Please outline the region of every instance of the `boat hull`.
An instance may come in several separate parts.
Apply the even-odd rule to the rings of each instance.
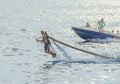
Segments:
[[[98,40],[96,41],[100,40],[104,40],[110,38],[115,38],[117,36],[112,35],[99,32],[86,29],[74,27],[72,27],[72,28],[78,36],[85,40],[89,41],[93,41]]]

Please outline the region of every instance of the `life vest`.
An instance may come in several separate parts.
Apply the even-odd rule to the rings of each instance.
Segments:
[[[101,21],[99,21],[98,24],[98,29],[103,28],[105,25],[105,23]]]

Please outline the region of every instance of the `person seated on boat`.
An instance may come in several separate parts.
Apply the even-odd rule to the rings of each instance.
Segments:
[[[117,34],[119,34],[119,30],[117,30]]]
[[[90,24],[87,22],[85,26],[87,28],[91,28]]]
[[[48,32],[41,31],[42,39],[43,40],[40,40],[36,39],[37,43],[38,42],[44,43],[44,49],[46,53],[51,54],[53,58],[56,57],[56,53],[50,50],[51,43],[50,42],[49,37],[47,33]]]
[[[97,24],[99,32],[103,32],[103,28],[105,27],[104,19],[103,18],[99,21],[98,22]]]

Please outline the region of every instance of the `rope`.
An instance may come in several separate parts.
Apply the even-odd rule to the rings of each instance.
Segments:
[[[78,48],[67,44],[60,41],[54,38],[50,37],[48,37],[54,41],[66,46],[77,50],[80,51],[87,53],[92,55],[97,56],[104,58],[111,59],[115,59],[111,57],[106,57],[106,56],[95,53],[81,49]]]

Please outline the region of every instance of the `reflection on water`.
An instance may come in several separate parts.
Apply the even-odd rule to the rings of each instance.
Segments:
[[[35,74],[36,77],[35,82],[39,84],[39,83],[44,84],[48,84],[52,83],[53,84],[58,82],[54,80],[58,80],[58,75],[62,74],[60,73],[66,73],[61,69],[63,65],[64,66],[68,66],[69,64],[57,62],[52,61],[54,62],[49,62],[45,64],[44,63],[42,67],[41,65]]]
[[[116,8],[115,7],[119,6],[119,3],[117,3],[112,0],[105,0],[105,2],[101,0],[98,6],[98,0],[81,0],[83,1],[77,0],[48,0],[44,1],[36,0],[0,0],[0,7],[3,11],[0,11],[0,84],[112,84],[119,84],[120,72],[120,68],[119,62],[120,64],[120,57],[116,60],[110,61],[114,63],[112,64],[108,64],[108,62],[101,64],[98,63],[99,62],[89,60],[85,61],[63,61],[52,61],[51,57],[47,54],[43,55],[44,53],[43,47],[40,43],[36,43],[35,40],[37,35],[41,30],[45,30],[52,34],[52,36],[55,36],[65,41],[66,42],[70,41],[71,44],[77,40],[74,41],[74,37],[72,38],[73,34],[69,30],[71,26],[81,26],[87,21],[89,21],[91,25],[95,25],[99,18],[105,18],[106,23],[107,23],[106,27],[115,28],[120,25],[115,25],[119,23],[119,12],[115,12],[120,9],[120,7]],[[111,44],[110,45],[102,46],[93,45],[93,46],[89,45],[85,46],[86,45],[80,45],[81,48],[86,48],[84,49],[91,48],[88,50],[93,50],[93,48],[99,52],[97,48],[107,50],[104,52],[113,53],[113,55],[120,56],[119,49],[120,44]],[[102,13],[101,11],[101,7],[106,9]],[[63,54],[67,56],[66,59],[68,58],[67,53]],[[100,63],[101,63],[102,59],[98,59]],[[101,52],[99,53],[103,53],[103,51],[104,50],[100,50]],[[118,10],[114,10],[114,8],[116,9]],[[65,51],[63,50],[61,49],[61,51]],[[68,59],[71,60],[71,58]],[[68,40],[65,39],[70,39]],[[81,52],[80,55],[82,54]]]
[[[50,64],[45,64],[43,65],[43,69],[50,69],[56,64],[54,63]]]
[[[50,71],[54,66],[54,64],[43,64],[43,66],[40,66],[38,70],[35,74],[36,77],[35,82],[39,84],[39,83],[44,84],[46,84],[50,82],[51,80],[50,76],[49,78],[50,72]]]

